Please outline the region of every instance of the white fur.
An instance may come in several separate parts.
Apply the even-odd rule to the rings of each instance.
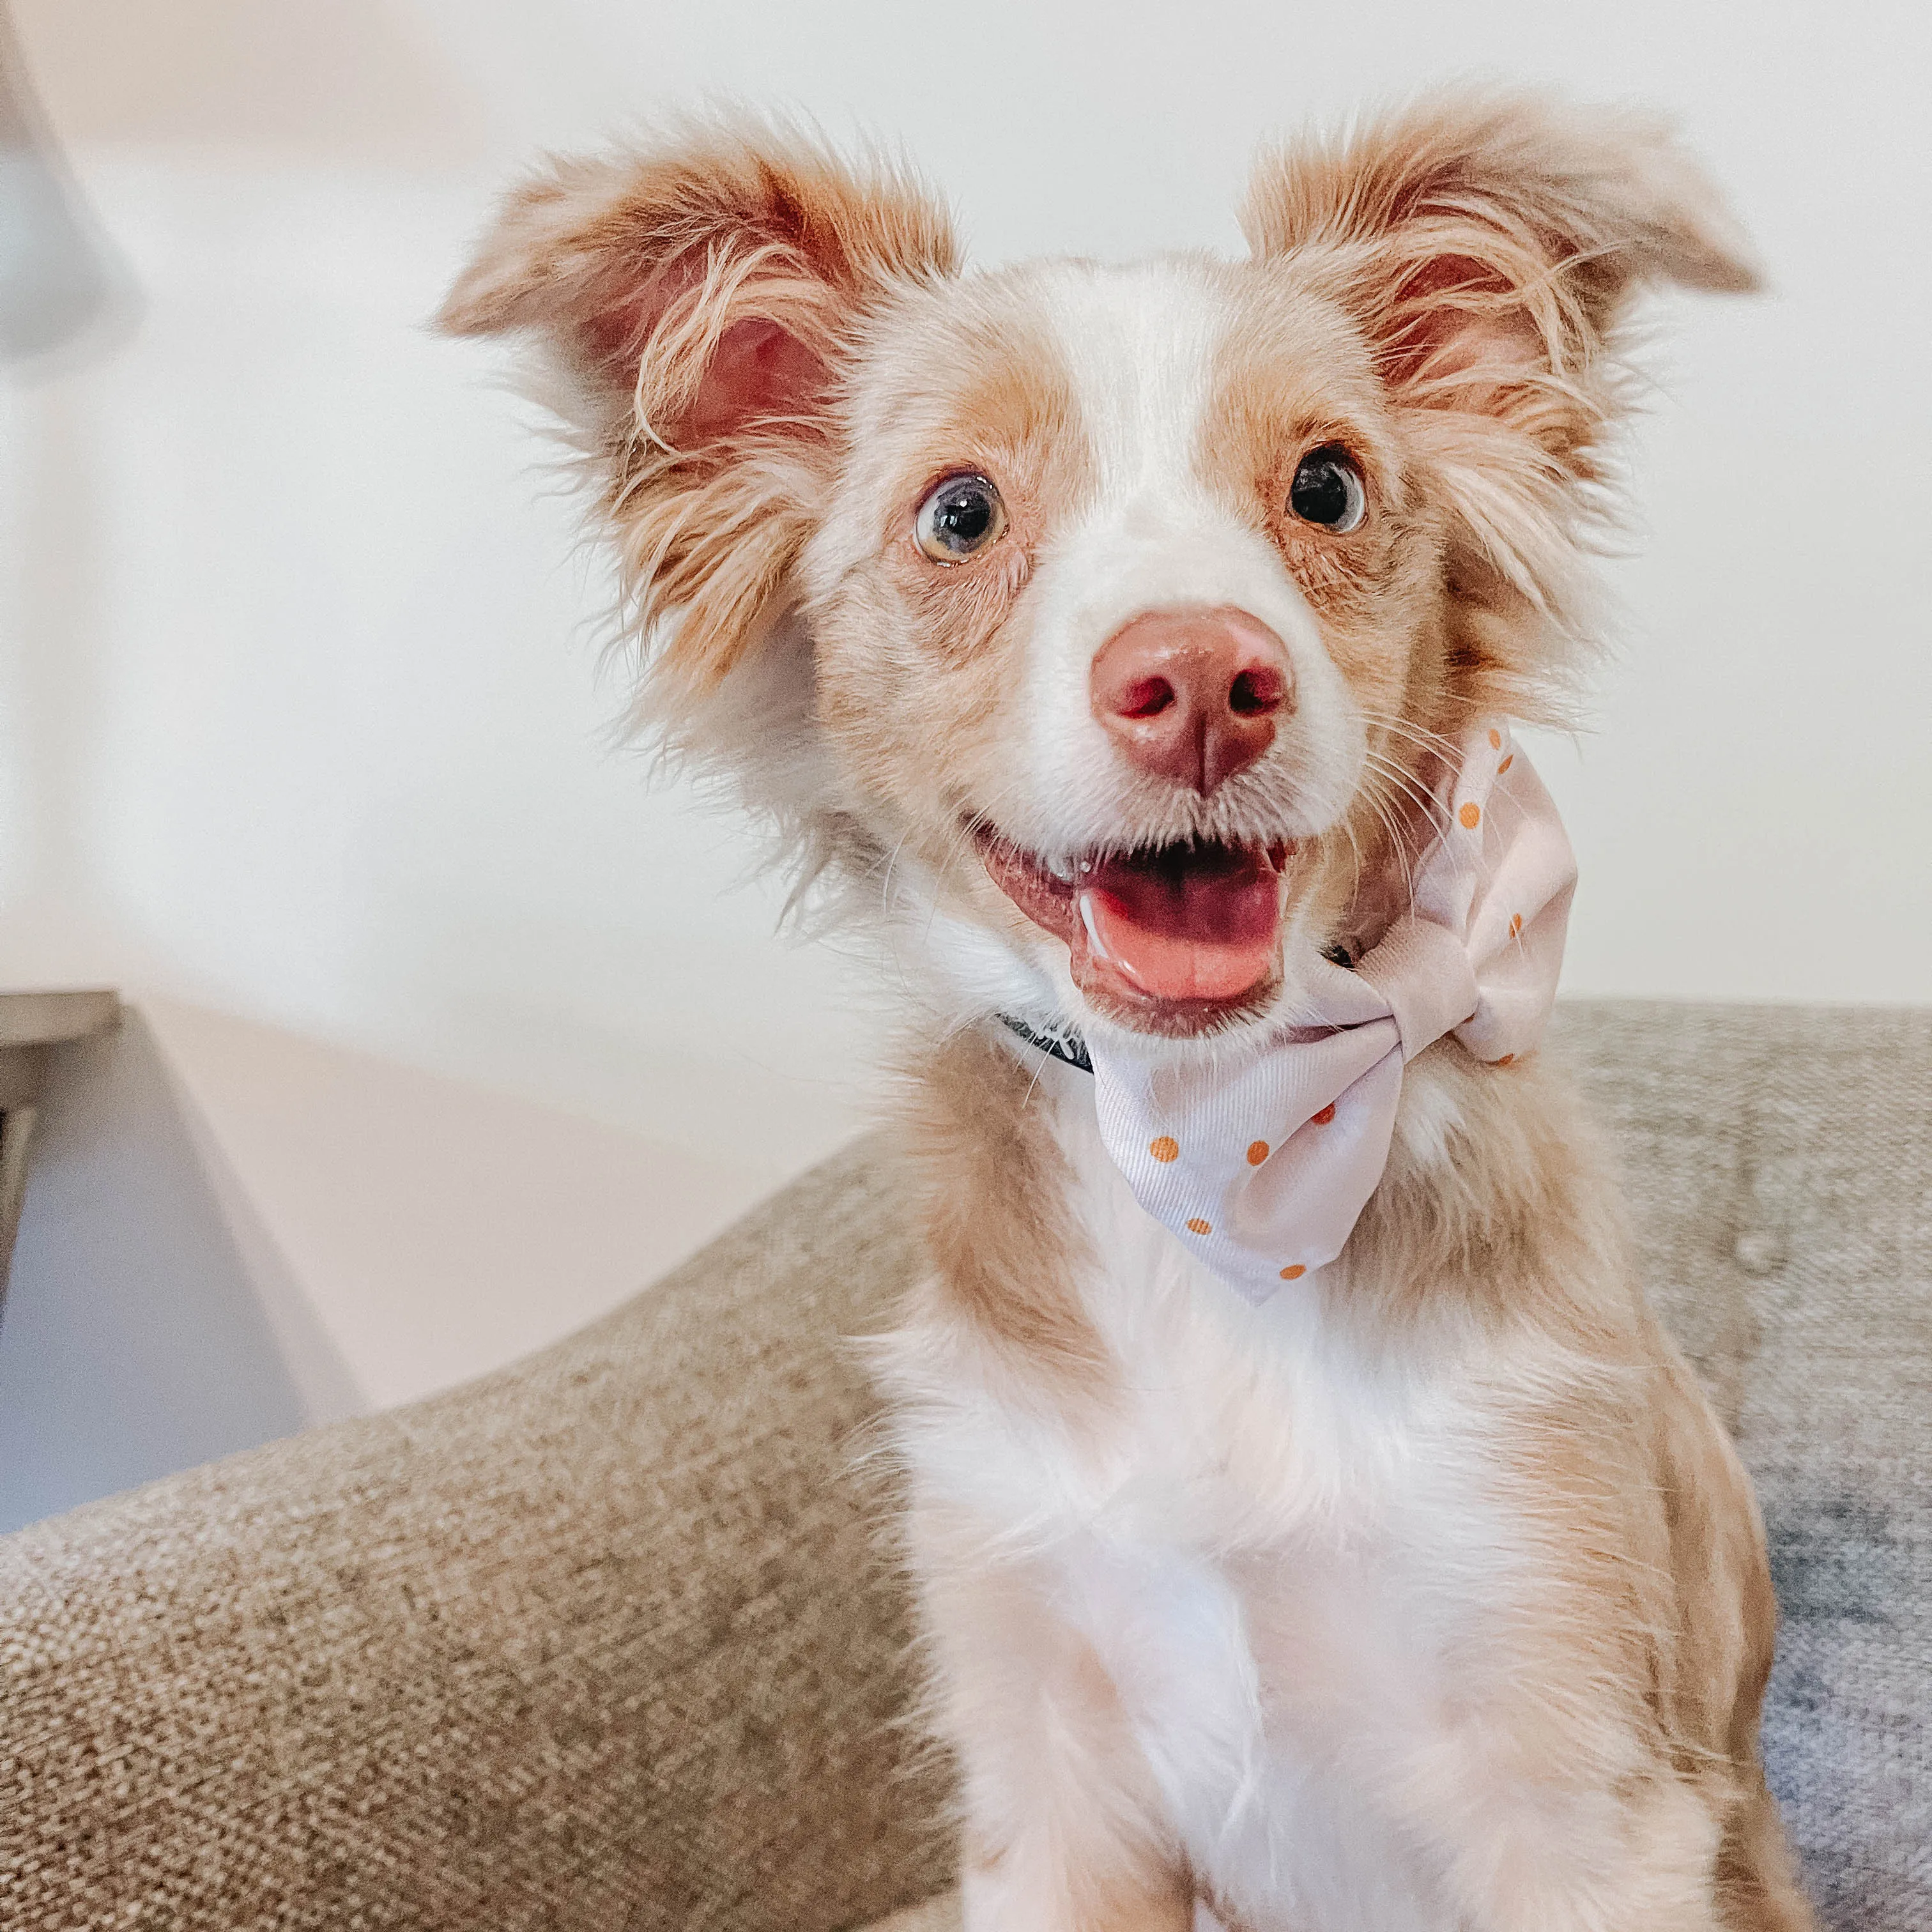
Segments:
[[[1537,1562],[1497,1504],[1480,1391],[1509,1376],[1509,1364],[1479,1360],[1450,1324],[1396,1352],[1328,1319],[1314,1277],[1252,1310],[1228,1294],[1139,1208],[1099,1141],[1088,1076],[1046,1061],[1035,1092],[1076,1172],[1074,1200],[1100,1264],[1082,1284],[1086,1305],[1118,1358],[1132,1405],[1097,1447],[1030,1408],[1008,1408],[982,1388],[915,1378],[902,1441],[926,1492],[962,1504],[996,1526],[990,1560],[1022,1559],[1050,1576],[1052,1612],[1087,1641],[1116,1686],[1197,1879],[1257,1932],[1442,1932],[1459,1923],[1469,1880],[1451,1874],[1503,1856],[1533,1868],[1525,1894],[1562,1915],[1596,1898],[1606,1916],[1484,1922],[1539,1932],[1546,1927],[1703,1922],[1628,1917],[1640,1853],[1682,1840],[1681,1878],[1712,1853],[1702,1814],[1665,1796],[1640,1844],[1593,1776],[1566,1798],[1560,1768],[1517,1786],[1500,1766],[1483,1726],[1454,1715],[1468,1689],[1467,1658],[1451,1649],[1475,1630],[1506,1659],[1510,1577]],[[1454,1104],[1423,1061],[1408,1081],[1402,1131],[1414,1145],[1440,1142]],[[1012,1899],[968,1892],[968,1932],[1009,1927]],[[1273,1664],[1257,1655],[1250,1618],[1264,1604]]]
[[[1215,353],[1232,320],[1212,280],[1189,263],[1158,263],[1109,271],[1066,264],[1044,278],[1038,294],[1072,382],[1099,484],[1092,503],[1040,555],[1029,591],[1032,619],[1026,669],[1014,706],[1026,751],[1024,776],[1004,824],[1011,834],[1041,853],[1069,855],[1115,841],[1138,785],[1090,707],[1090,668],[1098,648],[1133,617],[1149,611],[1192,607],[1238,607],[1270,628],[1283,644],[1295,676],[1295,706],[1281,726],[1282,767],[1290,796],[1276,802],[1276,827],[1297,836],[1331,825],[1352,800],[1366,749],[1366,727],[1322,644],[1316,619],[1271,544],[1214,498],[1200,478],[1198,461]]]

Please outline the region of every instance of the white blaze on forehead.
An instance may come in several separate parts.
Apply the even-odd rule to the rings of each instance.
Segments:
[[[1296,833],[1318,830],[1345,810],[1359,766],[1364,732],[1343,681],[1323,647],[1318,622],[1270,540],[1215,493],[1202,473],[1204,424],[1216,398],[1220,349],[1235,317],[1228,290],[1212,264],[1181,260],[1117,268],[1058,263],[1042,273],[1034,292],[1064,358],[1094,488],[1084,512],[1057,529],[1040,552],[1027,595],[1032,605],[1023,694],[1028,830],[1040,845],[1072,850],[1120,840],[1116,804],[1128,782],[1112,742],[1090,711],[1089,668],[1100,646],[1137,614],[1166,608],[1236,606],[1265,623],[1282,640],[1294,670],[1298,705],[1281,737],[1295,760]]]
[[[1054,264],[1037,284],[1040,303],[1059,338],[1103,500],[1115,502],[1140,490],[1169,488],[1191,476],[1194,446],[1209,398],[1213,358],[1229,322],[1224,296],[1204,266],[1176,261],[1113,268],[1076,263]]]

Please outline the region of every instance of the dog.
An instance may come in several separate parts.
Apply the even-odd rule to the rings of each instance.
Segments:
[[[898,1000],[904,1084],[896,1117],[931,1267],[881,1353],[938,1736],[958,1763],[963,1908],[968,1932],[1176,1932],[1197,1922],[1283,1932],[1793,1932],[1812,1923],[1760,1764],[1756,1734],[1776,1613],[1748,1479],[1688,1366],[1646,1310],[1605,1165],[1559,1072],[1536,1052],[1569,904],[1569,850],[1511,728],[1569,718],[1592,638],[1587,560],[1613,483],[1632,299],[1646,283],[1745,292],[1755,275],[1719,198],[1668,128],[1639,115],[1479,92],[1449,94],[1263,154],[1246,191],[1246,259],[1053,260],[967,273],[945,209],[904,170],[749,115],[690,121],[629,152],[554,163],[511,194],[441,314],[446,331],[527,340],[579,450],[640,650],[640,712],[678,754],[730,778],[825,916],[871,936]]]

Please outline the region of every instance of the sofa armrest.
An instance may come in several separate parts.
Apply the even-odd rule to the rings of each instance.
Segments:
[[[876,1515],[850,1468],[872,1406],[844,1338],[872,1326],[918,1264],[905,1214],[864,1146],[822,1167],[619,1313],[507,1372],[398,1412],[332,1426],[190,1472],[0,1538],[0,1924],[187,1928],[721,1928],[836,1932],[936,1891],[948,1878],[941,1784],[897,1724],[909,1696],[908,1631],[901,1597],[873,1549]]]

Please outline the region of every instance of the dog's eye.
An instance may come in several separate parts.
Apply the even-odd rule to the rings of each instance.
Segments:
[[[996,541],[1005,528],[1006,513],[998,489],[986,477],[966,472],[947,478],[933,490],[920,508],[915,525],[916,538],[923,554],[936,562],[949,565],[962,562]]]
[[[1366,491],[1360,472],[1345,450],[1331,444],[1314,450],[1303,458],[1293,478],[1289,494],[1289,508],[1301,520],[1340,533],[1349,532],[1360,526],[1366,511]]]

